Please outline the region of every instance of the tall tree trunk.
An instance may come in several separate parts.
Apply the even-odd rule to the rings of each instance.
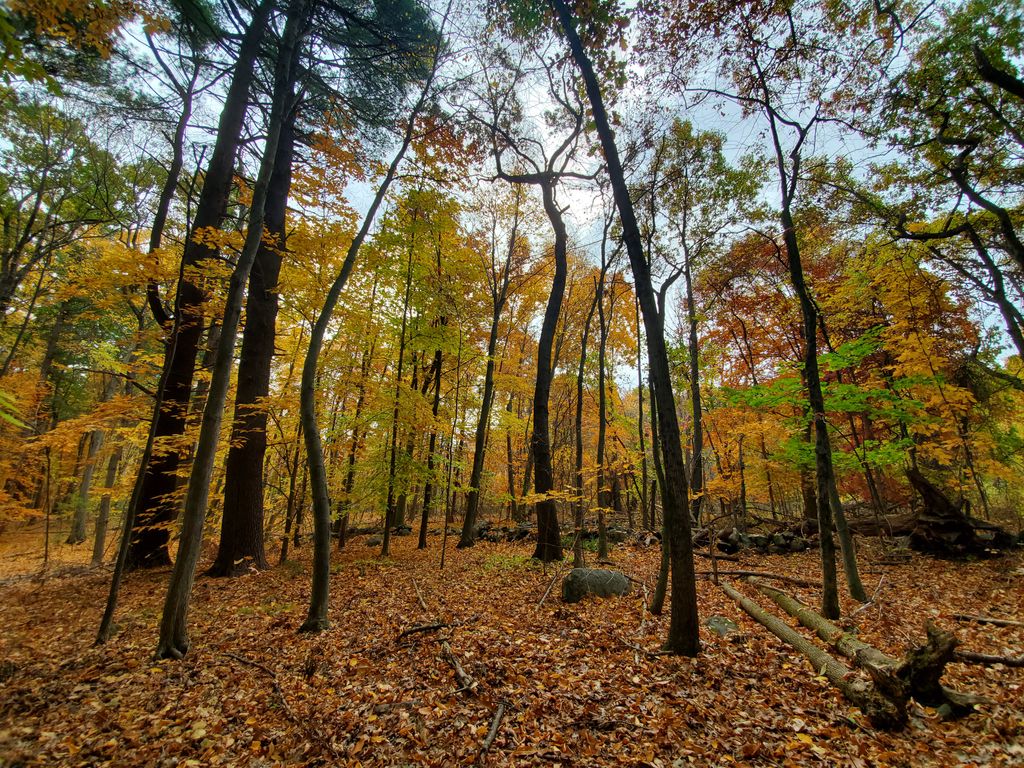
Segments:
[[[511,426],[506,426],[505,432],[506,454],[506,469],[509,498],[509,505],[508,514],[509,520],[515,521],[519,521],[519,506],[516,495],[515,480],[514,455],[511,431]],[[506,413],[510,415],[513,411],[513,407],[514,395],[510,395],[506,409]]]
[[[684,244],[684,278],[687,302],[689,378],[692,418],[692,453],[690,471],[690,513],[694,523],[699,523],[703,494],[704,481],[703,456],[703,431],[702,406],[699,373],[699,351],[696,309],[694,299],[691,271],[691,261],[689,248]]]
[[[388,482],[388,487],[381,557],[390,556],[391,529],[398,523],[395,493],[400,404],[406,343],[407,322],[412,281],[412,272],[415,241],[414,237],[410,238],[399,341],[399,346],[396,367],[395,387],[393,403]],[[418,209],[413,209],[413,225],[415,225]]]
[[[549,399],[552,376],[552,347],[565,289],[567,270],[567,234],[561,210],[554,198],[553,180],[541,184],[544,208],[555,234],[554,251],[555,271],[540,333],[537,356],[537,370],[533,402],[533,432],[531,438],[531,446],[534,459],[534,487],[541,500],[536,503],[537,539],[534,557],[544,562],[563,559],[556,501],[544,495],[550,494],[554,487],[549,427]]]
[[[650,275],[650,267],[644,254],[642,238],[597,76],[580,39],[572,13],[565,0],[551,0],[561,27],[569,43],[570,51],[581,73],[605,159],[616,205],[619,212],[623,236],[644,318],[651,375],[654,380],[666,482],[663,488],[663,502],[669,541],[672,572],[671,618],[665,649],[674,653],[696,655],[699,651],[699,625],[688,504],[688,495],[681,441],[669,368],[667,350]]]
[[[601,300],[600,283],[596,283],[594,299],[591,303],[583,330],[579,364],[576,382],[575,445],[575,488],[574,517],[573,568],[584,568],[583,545],[582,538],[585,514],[584,495],[584,468],[583,431],[582,427],[583,415],[584,377],[590,328],[595,308]]]
[[[488,341],[483,396],[475,435],[473,463],[470,478],[466,512],[458,548],[472,546],[475,541],[475,530],[490,415],[494,397],[494,383],[495,359],[500,321],[508,294],[512,267],[518,236],[520,195],[515,194],[516,206],[504,264],[498,274],[492,259],[491,274],[494,280],[491,285],[492,313]]]
[[[219,228],[225,216],[233,180],[235,156],[248,104],[248,96],[262,42],[274,4],[273,0],[263,0],[254,11],[242,40],[218,126],[217,139],[207,168],[191,231],[185,242],[182,270],[175,303],[175,331],[169,340],[164,360],[166,383],[154,413],[156,441],[170,442],[184,433],[197,355],[203,328],[204,293],[191,272],[216,255],[215,249],[193,237],[198,232]],[[140,468],[142,483],[138,508],[133,515],[134,527],[126,564],[127,569],[155,567],[170,564],[168,545],[175,509],[172,499],[177,483],[177,474],[181,453],[181,446],[168,446]]]
[[[309,27],[310,3],[306,0],[294,0],[289,7],[275,66],[272,99],[264,151],[253,193],[245,241],[230,279],[221,328],[221,334],[211,378],[193,464],[186,493],[180,544],[165,600],[156,655],[161,658],[182,658],[191,646],[187,630],[187,613],[201,547],[202,537],[225,402],[230,382],[238,324],[240,320],[245,288],[264,234],[265,209],[280,136],[290,110],[295,108],[293,94],[301,42]]]
[[[608,561],[608,548],[606,524],[606,511],[611,505],[611,497],[607,485],[605,461],[608,416],[607,411],[606,358],[607,340],[612,308],[611,302],[607,319],[604,306],[605,276],[607,267],[604,253],[608,227],[605,227],[605,236],[602,241],[602,266],[600,279],[597,287],[599,324],[598,372],[598,432],[596,452],[597,475],[598,561]]]
[[[233,421],[225,472],[223,514],[217,556],[209,571],[210,576],[237,576],[253,568],[261,570],[269,568],[264,547],[264,461],[267,445],[267,414],[265,399],[270,393],[270,380],[275,344],[275,329],[278,310],[278,281],[285,245],[284,238],[287,203],[289,195],[294,144],[294,110],[281,129],[266,205],[266,227],[273,242],[263,241],[258,250],[249,281],[246,311],[238,369]]]
[[[434,492],[435,479],[434,474],[437,433],[437,418],[439,410],[442,357],[442,349],[436,349],[434,356],[431,373],[433,385],[432,415],[433,419],[429,441],[427,459],[427,477],[424,489],[418,544],[418,549],[425,549],[427,545],[427,531]]]
[[[817,309],[809,294],[804,278],[794,226],[788,210],[784,206],[781,216],[783,226],[791,280],[800,302],[805,345],[804,372],[811,418],[813,422],[818,524],[823,576],[822,613],[827,618],[838,618],[840,610],[838,596],[835,547],[832,530],[836,508],[829,487],[834,487],[831,449],[817,358]]]
[[[638,429],[639,445],[641,456],[641,481],[639,493],[639,500],[641,511],[642,527],[649,530],[654,528],[654,516],[648,514],[648,471],[643,402],[642,345],[642,331],[639,301],[639,297],[635,295],[635,319],[637,331],[637,367]]]

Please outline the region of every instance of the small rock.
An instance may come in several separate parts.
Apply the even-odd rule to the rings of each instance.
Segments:
[[[366,539],[365,545],[369,547],[380,546],[383,542],[383,538],[380,536],[371,536]]]
[[[722,616],[715,615],[708,618],[704,624],[721,637],[725,638],[739,630],[738,624],[729,619]]]

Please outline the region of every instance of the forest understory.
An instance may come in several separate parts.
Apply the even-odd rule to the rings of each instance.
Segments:
[[[876,730],[794,651],[749,618],[707,577],[697,583],[701,620],[717,615],[735,621],[740,631],[723,638],[701,623],[702,653],[696,658],[656,655],[669,621],[645,610],[657,570],[658,548],[623,543],[611,551],[615,566],[635,580],[626,597],[564,605],[555,579],[569,564],[542,566],[529,558],[532,542],[482,544],[458,551],[450,540],[444,570],[439,570],[440,545],[419,552],[414,537],[396,538],[392,557],[383,559],[358,536],[332,558],[331,630],[315,636],[297,634],[307,599],[310,546],[302,547],[282,566],[234,579],[199,579],[190,613],[192,647],[184,661],[154,661],[154,640],[167,571],[136,572],[126,581],[117,635],[105,646],[92,645],[109,581],[109,570],[76,565],[72,548],[57,545],[47,575],[39,576],[38,542],[25,535],[4,540],[0,567],[0,766],[538,765],[555,766],[801,765],[890,766],[1020,765],[1024,758],[1024,669],[950,663],[944,684],[987,698],[974,715],[945,722],[937,711],[911,704],[909,725],[896,733]],[[1024,604],[1024,559],[1017,553],[986,560],[952,563],[916,555],[896,565],[874,540],[865,540],[859,552],[871,604],[843,603],[843,626],[880,650],[897,657],[924,640],[926,619],[955,632],[962,650],[1017,657],[1024,648],[1024,626],[1012,626]],[[782,556],[741,553],[739,562],[719,562],[721,569],[756,570],[817,581],[820,569],[816,551]],[[722,577],[767,608],[775,606],[738,578]],[[959,614],[1007,618],[1009,627],[965,622]],[[813,606],[818,590],[784,585]],[[456,676],[454,661],[472,684],[468,691]]]

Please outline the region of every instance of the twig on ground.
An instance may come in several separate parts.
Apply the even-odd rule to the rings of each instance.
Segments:
[[[506,703],[503,701],[499,703],[491,722],[489,731],[484,741],[481,746],[478,759],[482,759],[489,750],[495,739],[506,711]]]
[[[425,612],[429,613],[429,609],[425,601],[421,591],[417,582],[415,578],[413,578],[412,581],[417,597],[419,603]]]
[[[671,651],[661,649],[656,651],[651,651],[636,644],[630,642],[619,636],[616,638],[627,647],[633,650],[637,653],[643,654],[646,658],[656,658],[664,656],[671,655]]]
[[[460,686],[455,693],[462,692],[472,693],[475,689],[477,684],[469,674],[464,669],[452,650],[448,640],[444,640],[440,643],[443,658],[452,666],[456,679]]]
[[[550,592],[555,582],[564,570],[561,568],[556,569],[556,570],[538,604],[538,608],[542,606]]]
[[[974,664],[986,666],[1001,665],[1018,668],[1024,667],[1024,656],[1013,657],[984,654],[967,651],[958,650],[954,652],[954,660],[970,664]]]
[[[418,625],[402,631],[396,638],[396,643],[404,638],[414,634],[435,631],[451,626],[451,624],[444,622],[434,622],[436,623]]]
[[[261,671],[270,678],[273,690],[281,703],[282,708],[289,720],[305,732],[315,742],[319,742],[336,758],[341,758],[340,753],[327,736],[319,731],[314,725],[310,724],[308,720],[300,719],[287,700],[282,689],[276,672],[264,664],[230,652],[225,652],[221,655]]]

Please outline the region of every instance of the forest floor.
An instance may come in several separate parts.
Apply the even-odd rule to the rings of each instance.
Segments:
[[[991,700],[967,719],[945,723],[935,711],[913,706],[909,726],[897,733],[878,732],[797,654],[751,620],[711,581],[699,581],[700,618],[718,614],[736,621],[741,631],[724,640],[702,625],[703,653],[695,659],[647,655],[636,649],[658,649],[669,618],[645,615],[645,589],[637,584],[625,598],[564,605],[556,584],[542,605],[538,605],[555,572],[529,560],[530,544],[484,544],[457,552],[450,541],[444,571],[438,569],[440,538],[420,553],[413,536],[396,539],[393,558],[381,560],[359,537],[334,558],[331,592],[332,630],[315,637],[295,633],[306,610],[310,547],[301,547],[295,562],[233,580],[198,578],[190,618],[193,647],[184,661],[153,661],[157,627],[168,571],[132,574],[124,586],[116,638],[101,648],[92,646],[111,572],[53,564],[46,579],[38,578],[38,549],[30,559],[0,542],[0,766],[23,766],[522,765],[605,766],[762,765],[939,766],[1024,764],[1024,669],[950,664],[946,683]],[[985,561],[954,563],[916,557],[904,565],[882,565],[869,542],[862,546],[861,565],[874,602],[853,620],[862,638],[895,656],[923,641],[926,618],[955,630],[965,649],[994,654],[1024,654],[1024,629],[955,622],[956,612],[1024,619],[1024,559],[1018,554]],[[815,552],[784,556],[743,555],[739,567],[818,579]],[[640,582],[654,583],[657,549],[622,545],[612,551],[616,566]],[[440,643],[445,640],[477,687],[461,693]],[[500,704],[506,708],[488,753],[479,754]],[[401,631],[439,620],[452,626],[398,638]],[[817,604],[814,590],[795,589],[806,602]]]

